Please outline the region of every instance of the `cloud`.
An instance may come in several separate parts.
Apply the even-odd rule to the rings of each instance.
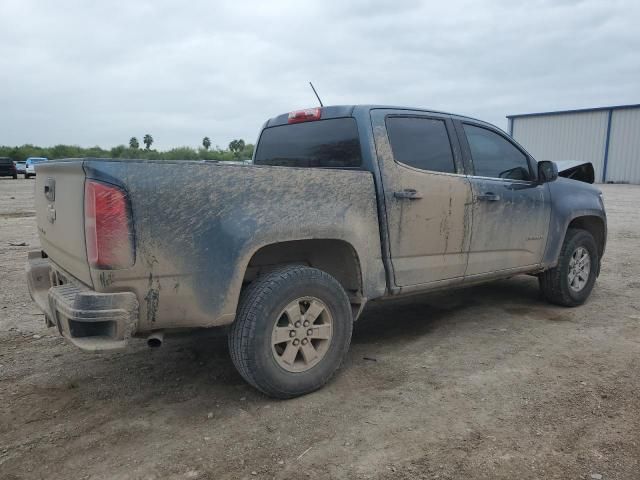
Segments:
[[[332,1],[286,2],[190,1],[111,2],[4,0],[0,6],[0,15],[4,20],[0,35],[0,144],[34,143],[44,145],[67,143],[108,147],[127,142],[129,137],[152,133],[159,148],[186,145],[197,146],[205,135],[221,146],[238,137],[253,142],[263,122],[270,116],[316,103],[307,82],[312,79],[326,104],[372,103],[426,107],[474,116],[504,127],[506,114],[640,102],[640,36],[636,34],[640,15],[640,5],[633,1],[494,1],[402,2]]]

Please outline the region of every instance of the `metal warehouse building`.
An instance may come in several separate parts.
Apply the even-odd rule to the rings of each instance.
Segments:
[[[640,104],[573,110],[535,113],[507,116],[509,133],[538,160],[574,160],[589,161],[594,165],[596,182],[618,182],[640,184]]]

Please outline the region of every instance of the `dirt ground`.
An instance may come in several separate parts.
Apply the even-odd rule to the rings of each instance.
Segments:
[[[30,300],[23,272],[27,251],[38,247],[33,208],[33,180],[0,179],[0,479],[163,479],[310,478],[363,479],[368,478],[401,479],[640,479],[640,262],[636,261],[640,238],[640,186],[603,186],[609,217],[609,241],[601,275],[589,303],[574,310],[551,306],[540,300],[535,277],[521,277],[472,288],[388,303],[369,309],[356,325],[351,351],[345,366],[328,386],[317,393],[289,401],[272,401],[246,385],[231,365],[224,337],[167,339],[162,349],[150,350],[141,342],[122,354],[84,355],[44,326],[43,317]]]

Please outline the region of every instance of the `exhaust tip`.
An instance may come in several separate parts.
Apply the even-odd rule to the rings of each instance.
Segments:
[[[161,331],[159,332],[155,332],[150,335],[147,339],[147,343],[148,347],[153,348],[158,348],[162,346],[163,340],[163,332]]]

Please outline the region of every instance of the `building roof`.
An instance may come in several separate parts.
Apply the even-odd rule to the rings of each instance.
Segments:
[[[622,105],[599,107],[579,109],[566,110],[552,111],[532,113],[518,114],[507,115],[506,118],[510,119],[527,117],[540,116],[556,115],[576,113],[584,113],[602,111],[619,110],[623,109],[640,108],[640,104],[629,104],[627,105]]]

